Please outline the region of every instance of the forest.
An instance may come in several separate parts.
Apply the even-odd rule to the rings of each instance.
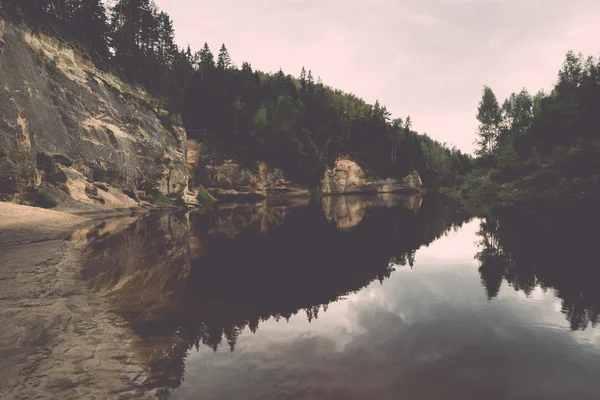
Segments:
[[[164,101],[171,112],[181,114],[189,137],[204,141],[215,163],[230,158],[247,167],[260,160],[282,169],[287,179],[308,186],[316,186],[327,166],[340,156],[350,157],[369,171],[381,177],[403,177],[416,168],[428,189],[448,188],[463,195],[536,192],[552,196],[558,193],[596,193],[600,167],[600,114],[596,111],[600,100],[600,60],[569,52],[550,93],[541,91],[532,96],[526,89],[510,95],[501,105],[491,88],[485,86],[476,116],[479,122],[476,157],[442,143],[414,130],[410,116],[394,118],[384,105],[367,103],[357,96],[328,86],[303,67],[297,77],[283,72],[267,73],[254,69],[247,60],[236,66],[224,43],[216,54],[206,44],[199,50],[178,47],[174,41],[173,21],[150,0],[117,0],[107,3],[100,0],[2,0],[1,11],[5,17],[23,20],[35,29],[47,31],[68,41],[89,55],[97,64],[146,89]]]
[[[476,192],[490,194],[501,193],[509,191],[552,198],[565,196],[587,197],[597,195],[600,181],[600,114],[597,109],[600,104],[600,60],[569,51],[557,76],[557,80],[550,93],[540,91],[533,96],[525,89],[510,95],[501,106],[492,89],[485,86],[477,115],[479,129],[476,168],[464,185],[463,194]]]
[[[355,95],[329,87],[303,67],[296,77],[283,72],[267,73],[255,69],[246,61],[236,66],[223,43],[216,55],[206,43],[202,49],[180,48],[174,42],[173,21],[150,0],[120,0],[106,3],[101,0],[32,0],[25,3],[19,0],[2,0],[2,16],[25,21],[29,26],[61,38],[83,51],[99,65],[112,71],[128,81],[144,87],[157,97],[164,99],[170,111],[182,115],[189,137],[203,141],[210,151],[214,162],[233,158],[240,164],[250,166],[256,161],[263,161],[282,170],[287,179],[308,186],[317,186],[327,166],[340,156],[350,157],[372,173],[381,177],[402,178],[415,169],[420,173],[426,187],[458,186],[473,168],[473,157],[413,130],[411,117],[394,118],[384,105],[367,103]]]

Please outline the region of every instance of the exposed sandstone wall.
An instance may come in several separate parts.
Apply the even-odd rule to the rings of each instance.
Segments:
[[[262,197],[291,196],[309,196],[308,189],[292,184],[284,178],[283,173],[279,169],[270,167],[263,162],[256,163],[252,169],[243,168],[231,160],[229,160],[220,165],[209,165],[205,167],[207,178],[206,186],[208,191],[218,199],[225,199],[237,196],[258,196]]]
[[[389,193],[407,191],[420,192],[422,188],[422,181],[417,171],[414,171],[406,177],[402,179],[381,179],[370,176],[366,171],[355,162],[351,160],[343,158],[339,158],[331,169],[326,170],[320,186],[320,192],[326,195],[360,193]]]
[[[420,191],[423,186],[422,181],[419,174],[415,169],[410,174],[401,180],[395,179],[388,179],[376,182],[378,193],[391,193],[403,191],[407,190]]]
[[[55,173],[66,167],[81,173],[85,186],[94,181],[101,181],[133,193],[137,190],[157,190],[164,194],[181,195],[187,187],[188,177],[186,169],[186,134],[180,119],[169,116],[160,106],[160,102],[141,89],[125,83],[114,76],[99,69],[83,55],[61,42],[45,35],[32,32],[24,26],[2,21],[0,29],[0,198],[9,198],[26,187],[48,182]]]

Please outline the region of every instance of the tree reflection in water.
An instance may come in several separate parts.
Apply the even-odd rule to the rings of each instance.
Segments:
[[[207,346],[216,351],[224,345],[234,352],[238,337],[246,329],[255,333],[261,322],[272,318],[278,321],[303,312],[311,322],[327,310],[328,305],[342,297],[360,290],[375,280],[384,281],[398,265],[413,265],[415,251],[471,219],[467,213],[434,197],[386,196],[341,197],[327,198],[318,204],[310,201],[270,202],[239,206],[223,206],[201,213],[165,215],[154,215],[112,227],[105,224],[79,236],[88,257],[84,274],[92,287],[110,299],[115,311],[127,320],[139,339],[134,347],[151,372],[149,386],[176,388],[181,384],[188,352],[192,347]]]
[[[481,238],[479,245],[480,249],[476,256],[481,264],[479,271],[489,299],[497,296],[501,285],[504,279],[516,290],[522,291],[528,295],[538,286],[545,290],[554,290],[555,294],[562,302],[562,312],[570,323],[572,330],[584,329],[599,322],[600,310],[600,293],[597,288],[600,271],[598,263],[597,243],[593,243],[599,236],[600,217],[592,202],[585,203],[579,202],[566,210],[554,206],[536,205],[535,212],[512,208],[502,207],[495,210],[482,220],[478,234]]]

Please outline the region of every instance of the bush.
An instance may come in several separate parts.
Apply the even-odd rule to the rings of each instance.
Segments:
[[[500,168],[490,171],[490,178],[494,181],[500,183],[507,183],[512,182],[518,179],[524,175],[523,169],[518,166],[512,165],[505,165]]]
[[[58,205],[57,201],[48,194],[49,193],[43,192],[38,192],[36,195],[35,200],[33,204],[36,207],[45,208],[47,209],[56,207]]]
[[[174,205],[175,201],[174,199],[167,196],[161,193],[157,192],[153,193],[151,193],[150,196],[151,202],[158,204],[171,206]]]
[[[205,205],[211,204],[215,202],[215,199],[202,187],[200,187],[199,190],[198,194],[196,198],[200,204]]]
[[[497,196],[501,188],[497,183],[493,182],[489,175],[480,176],[470,175],[465,179],[461,192],[462,192],[463,196],[468,196],[484,198],[492,198]]]

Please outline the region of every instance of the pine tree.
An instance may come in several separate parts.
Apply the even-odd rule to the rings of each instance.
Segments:
[[[206,74],[210,74],[211,70],[215,68],[214,56],[209,47],[207,43],[205,43],[203,48],[199,51],[198,55],[199,63],[200,83],[202,88],[204,88],[206,80]]]
[[[80,33],[83,34],[82,43],[94,52],[104,61],[108,61],[109,56],[108,43],[110,31],[108,24],[105,5],[101,0],[81,0],[79,8],[75,12],[73,18],[76,25]]]
[[[313,77],[312,72],[313,71],[309,70],[307,78],[307,86],[310,90],[313,86],[314,87],[315,82]]]
[[[246,61],[245,60],[242,64],[241,71],[244,72],[249,72],[251,75],[252,71],[252,68],[250,63]]]
[[[307,87],[307,82],[306,71],[304,67],[302,67],[302,68],[299,81],[300,81],[301,91],[304,92],[306,91]]]
[[[27,1],[19,0],[11,0],[1,6],[7,7],[14,12],[21,11],[28,22],[32,22],[35,24],[40,24],[45,16],[51,11],[51,0],[31,0]]]
[[[217,66],[219,69],[226,70],[232,67],[232,61],[224,43],[223,43],[220,49],[218,57]]]
[[[141,54],[145,39],[149,37],[149,24],[153,21],[147,16],[151,15],[151,10],[149,0],[119,0],[112,9],[111,30],[111,45],[114,51],[116,64],[127,70],[130,74],[135,75],[141,63]]]
[[[209,47],[207,43],[205,43],[203,48],[202,49],[199,54],[200,63],[201,67],[205,68],[213,68],[215,67],[214,56]]]
[[[161,12],[157,16],[158,26],[158,57],[163,66],[169,66],[172,61],[175,50],[176,52],[176,47],[174,44],[174,33],[173,24],[168,14]]]

